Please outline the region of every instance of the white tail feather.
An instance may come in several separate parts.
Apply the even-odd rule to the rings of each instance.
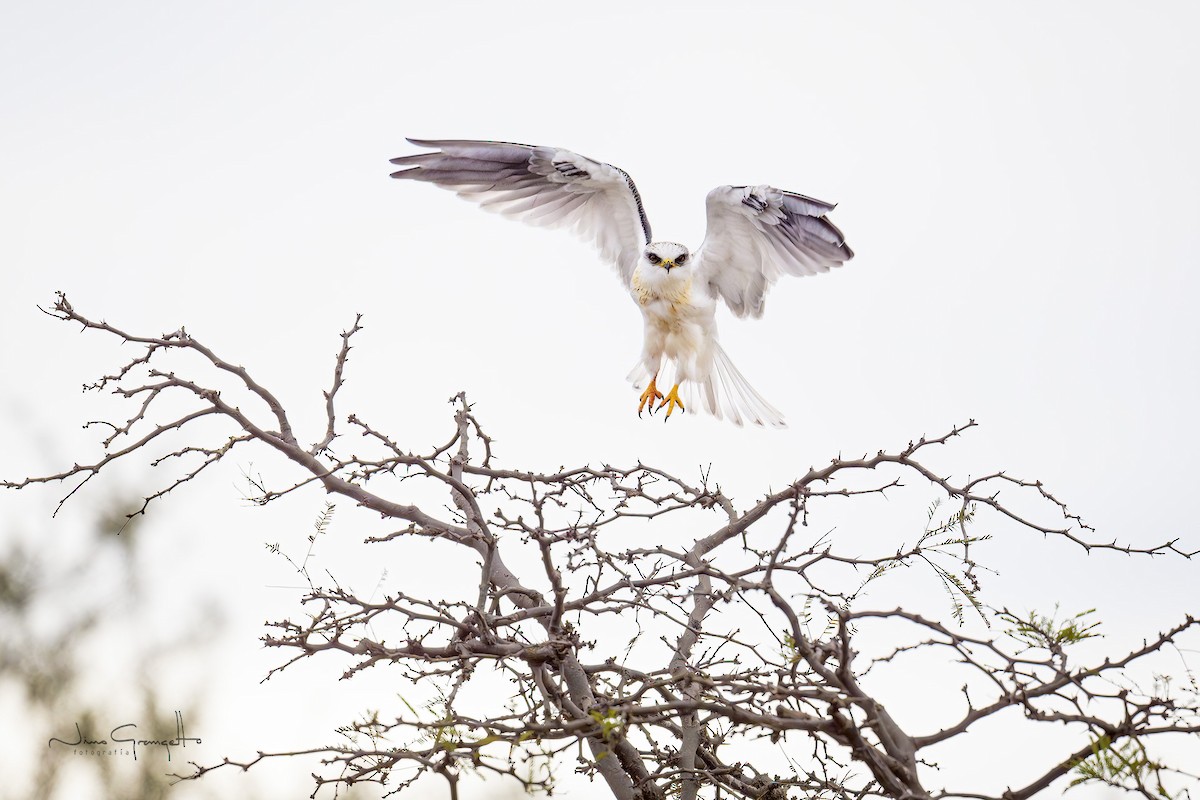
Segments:
[[[679,388],[686,409],[701,408],[719,419],[728,419],[739,427],[745,423],[778,428],[787,427],[782,414],[753,389],[717,342],[713,342],[713,363],[709,377],[698,383],[686,380]],[[640,361],[627,376],[640,391],[647,386],[651,376]],[[668,362],[659,376],[660,391],[675,384],[675,364]]]

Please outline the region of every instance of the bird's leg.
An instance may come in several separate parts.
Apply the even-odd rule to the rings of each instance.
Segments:
[[[638,409],[639,418],[644,408],[649,404],[649,409],[652,415],[655,408],[655,401],[663,399],[663,394],[657,390],[655,381],[657,377],[657,372],[652,378],[647,387],[640,397]]]
[[[663,407],[667,407],[667,413],[664,421],[669,417],[676,406],[683,412],[686,412],[686,408],[678,395],[679,384],[677,382],[665,397],[660,394],[661,401],[658,407],[660,411]]]

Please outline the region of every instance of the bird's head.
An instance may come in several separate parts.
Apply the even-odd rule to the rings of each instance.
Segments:
[[[655,242],[646,246],[643,252],[642,257],[647,265],[653,269],[664,269],[668,274],[680,270],[680,274],[686,274],[690,269],[692,257],[687,248],[680,244],[672,242]]]

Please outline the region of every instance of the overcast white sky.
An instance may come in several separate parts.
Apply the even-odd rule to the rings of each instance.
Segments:
[[[973,418],[983,423],[942,462],[960,474],[1004,469],[1046,482],[1105,536],[1146,544],[1176,535],[1200,542],[1193,508],[1200,351],[1194,306],[1200,285],[1200,53],[1194,3],[606,3],[582,8],[560,3],[114,3],[2,3],[0,11],[0,476],[55,471],[96,451],[80,424],[108,406],[77,389],[127,356],[97,336],[81,336],[37,312],[61,288],[79,310],[144,334],[186,329],[273,386],[319,439],[320,399],[340,331],[364,314],[345,404],[415,449],[446,437],[449,395],[466,389],[509,466],[540,469],[589,461],[654,463],[690,476],[705,463],[742,504],[832,456],[884,449]],[[388,180],[388,157],[415,152],[403,137],[494,139],[563,146],[622,167],[636,179],[658,238],[700,245],[705,192],[719,184],[770,183],[840,204],[833,217],[858,255],[840,272],[778,284],[758,323],[719,317],[724,344],[741,371],[791,422],[786,432],[741,429],[700,416],[639,421],[625,376],[640,352],[640,317],[607,267],[568,235],[515,225],[426,186]],[[374,700],[370,683],[298,707],[330,665],[260,687],[255,683],[279,656],[256,649],[263,619],[287,614],[291,597],[265,587],[287,581],[261,543],[302,537],[320,502],[315,495],[273,512],[244,507],[235,463],[161,506],[145,558],[162,588],[158,636],[186,619],[194,599],[224,589],[230,630],[212,652],[226,683],[206,709],[207,758],[303,742],[263,734],[278,719],[318,726],[309,743]],[[1112,625],[1159,629],[1198,604],[1195,567],[1092,557],[1064,572],[1027,537],[995,545],[1000,601],[1042,609],[1069,595],[1099,608]],[[5,536],[24,535],[49,554],[70,555],[92,504],[148,484],[152,472],[132,464],[89,489],[53,523],[53,491],[1,495]],[[40,750],[0,745],[5,775],[31,770]],[[176,664],[162,677],[163,693],[196,683],[194,664]]]

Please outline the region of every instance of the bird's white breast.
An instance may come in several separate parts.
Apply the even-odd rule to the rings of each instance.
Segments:
[[[632,291],[647,320],[666,330],[677,330],[684,323],[694,318],[696,309],[693,303],[692,278],[690,274],[681,274],[677,277],[659,268],[653,268],[663,274],[646,276],[639,267],[634,273],[632,280]]]

